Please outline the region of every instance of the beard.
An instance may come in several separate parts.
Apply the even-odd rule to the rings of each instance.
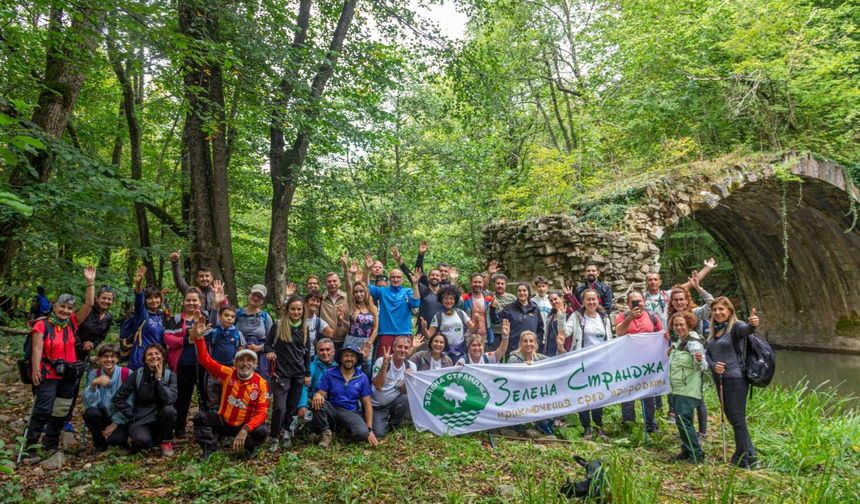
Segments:
[[[592,275],[588,275],[585,279],[589,282],[587,283],[593,283],[597,280],[596,276]]]
[[[253,369],[241,369],[237,368],[237,373],[238,377],[242,380],[246,380],[250,379],[253,375],[254,371]]]

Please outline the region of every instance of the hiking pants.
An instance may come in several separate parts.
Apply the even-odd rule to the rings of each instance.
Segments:
[[[214,451],[219,448],[218,441],[219,436],[235,437],[240,431],[242,426],[232,426],[228,424],[221,415],[202,410],[197,413],[193,419],[195,440],[200,444],[202,448]],[[264,423],[248,433],[245,443],[245,455],[249,456],[253,454],[256,448],[264,442],[268,433],[268,426]]]
[[[635,403],[642,401],[644,401],[644,418],[646,430],[652,432],[657,430],[657,425],[655,417],[656,404],[655,397],[646,397],[646,398],[634,401],[623,402],[621,406],[622,414],[622,420],[625,422],[636,422],[635,407]]]
[[[723,386],[721,402],[727,419],[733,428],[736,448],[731,460],[733,465],[745,466],[752,462],[756,461],[756,452],[751,440],[746,420],[746,409],[748,384],[745,378],[722,378],[715,376],[719,396],[721,381]]]
[[[332,405],[330,401],[326,401],[321,409],[314,412],[313,422],[315,427],[319,432],[323,432],[327,430],[334,431],[338,428],[346,430],[347,436],[350,441],[357,442],[366,442],[369,434],[369,429],[363,417],[359,411],[352,411]]]
[[[675,420],[678,430],[682,447],[682,451],[695,461],[699,462],[704,459],[704,453],[698,442],[698,436],[693,426],[693,415],[698,403],[699,399],[678,395],[670,395],[669,398],[675,412]]]
[[[203,397],[205,387],[200,380],[206,374],[201,374],[202,366],[194,365],[179,365],[177,368],[177,399],[175,403],[175,407],[177,412],[177,418],[175,428],[176,432],[185,432],[188,414],[194,390],[197,389],[199,410],[207,410],[205,406],[206,402]]]
[[[36,443],[43,432],[42,446],[47,450],[57,449],[59,445],[59,437],[73,400],[75,388],[80,382],[72,379],[43,379],[40,385],[32,387],[35,398],[34,405],[28,426],[26,445],[30,446]]]
[[[375,406],[373,410],[373,427],[376,438],[380,439],[386,435],[389,425],[392,430],[396,429],[401,426],[409,409],[408,398],[406,394],[401,394],[389,404],[384,406]]]
[[[95,407],[90,407],[84,411],[83,416],[84,423],[91,434],[96,451],[103,451],[110,446],[127,446],[127,426],[124,424],[118,424],[116,429],[106,439],[101,432],[112,423],[111,417],[102,409]]]
[[[177,416],[176,409],[171,405],[166,405],[159,410],[154,420],[146,423],[134,423],[129,428],[129,436],[131,439],[131,452],[137,452],[146,449],[152,448],[163,442],[172,440]]]
[[[592,421],[597,428],[603,428],[603,408],[595,408],[593,409],[579,412],[578,414],[582,427],[586,429],[590,428]]]
[[[289,426],[292,418],[296,411],[303,387],[303,383],[304,377],[273,377],[271,383],[273,398],[271,426],[270,436],[274,439],[279,438],[285,426]]]

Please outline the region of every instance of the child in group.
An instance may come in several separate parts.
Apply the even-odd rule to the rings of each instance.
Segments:
[[[237,352],[247,346],[244,337],[234,324],[236,317],[236,309],[230,305],[219,307],[218,314],[218,322],[213,329],[206,333],[205,340],[211,357],[220,364],[226,366],[232,366]],[[217,410],[220,400],[222,386],[220,381],[212,375],[207,373],[206,378],[206,385],[207,403],[211,409]]]
[[[692,463],[703,463],[704,453],[699,443],[697,434],[693,424],[693,413],[702,399],[703,374],[708,368],[703,341],[698,334],[690,329],[696,327],[697,316],[689,311],[681,311],[673,314],[669,320],[669,325],[678,337],[678,341],[673,343],[669,350],[669,366],[670,398],[675,414],[675,419],[681,440],[682,450],[674,459],[680,461],[688,461]]]

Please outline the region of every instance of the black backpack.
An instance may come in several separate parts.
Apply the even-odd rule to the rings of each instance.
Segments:
[[[767,341],[756,334],[752,333],[747,337],[741,357],[747,379],[750,384],[757,387],[767,387],[772,380],[775,372],[775,354],[772,348]]]

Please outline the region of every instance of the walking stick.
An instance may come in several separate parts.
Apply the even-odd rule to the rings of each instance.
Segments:
[[[646,407],[645,398],[641,399],[644,435],[644,443],[646,447],[650,446],[650,436],[648,432],[647,420],[646,415]],[[656,411],[655,414],[656,416]]]
[[[727,447],[725,435],[725,424],[724,401],[724,395],[723,382],[722,375],[719,375],[719,389],[720,399],[721,421],[721,433],[723,452],[723,462],[726,463],[727,461]]]

